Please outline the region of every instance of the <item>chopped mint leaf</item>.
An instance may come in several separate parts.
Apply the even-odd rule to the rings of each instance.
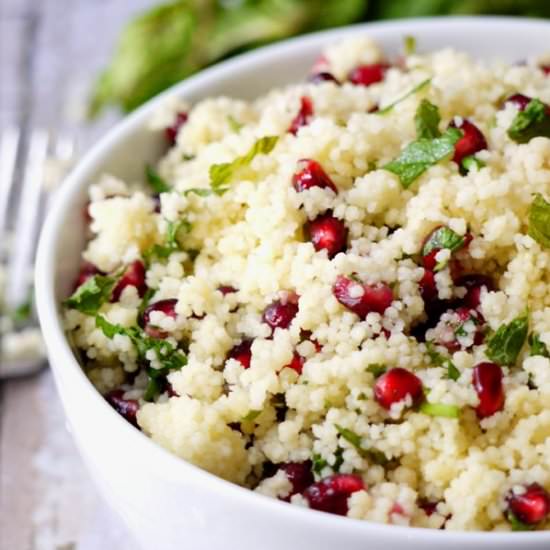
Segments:
[[[518,143],[526,143],[535,137],[541,136],[550,138],[550,115],[548,111],[548,107],[541,101],[535,98],[531,100],[523,111],[518,112],[507,132],[509,137],[514,141]]]
[[[343,438],[350,443],[359,450],[362,450],[361,441],[362,438],[354,432],[335,423],[335,427],[339,434]]]
[[[524,523],[520,520],[510,511],[507,512],[507,518],[511,525],[512,531],[528,531],[533,529],[533,526]]]
[[[211,188],[192,188],[185,190],[183,193],[184,195],[195,194],[201,197],[205,197],[211,195],[213,191],[212,190]]]
[[[64,301],[64,305],[71,309],[75,309],[85,314],[90,315],[96,314],[103,304],[110,300],[113,288],[116,282],[116,278],[107,276],[97,275],[91,277],[78,287],[71,297]]]
[[[152,298],[156,292],[156,290],[152,288],[147,288],[146,292],[144,294],[139,307],[138,310],[137,319],[140,320],[142,319],[144,311],[148,306]]]
[[[486,353],[488,358],[498,364],[513,366],[516,362],[519,354],[526,340],[528,331],[528,318],[526,315],[517,318],[508,324],[501,325],[495,333],[491,337],[487,343],[487,349]]]
[[[184,153],[182,155],[182,160],[186,161],[190,161],[195,159],[196,158],[194,154]]]
[[[163,384],[160,378],[156,378],[149,377],[148,383],[146,387],[145,391],[143,395],[143,399],[148,402],[154,401],[162,392],[163,388]]]
[[[436,164],[440,161],[448,158],[453,154],[455,144],[462,137],[462,132],[455,128],[448,128],[444,134],[437,138],[433,139],[421,138],[409,144],[401,153],[398,158],[385,165],[382,168],[396,174],[399,178],[402,186],[405,190],[430,167]]]
[[[380,377],[381,375],[385,373],[387,369],[386,365],[378,363],[372,363],[367,366],[366,369],[369,372],[376,378]]]
[[[450,358],[446,357],[437,351],[433,343],[428,341],[426,344],[427,351],[430,358],[432,362],[435,366],[441,366],[447,368],[447,374],[448,378],[454,381],[458,380],[460,376],[460,372],[451,360]]]
[[[155,194],[159,194],[171,191],[171,187],[167,183],[158,173],[154,168],[147,164],[146,169],[146,175],[147,181],[150,186]]]
[[[404,37],[404,49],[405,55],[409,56],[415,54],[417,46],[417,42],[415,37],[411,35],[408,35]]]
[[[312,472],[318,476],[322,476],[322,473],[325,468],[329,466],[328,462],[319,454],[315,453],[311,458],[312,462],[312,469],[311,467]]]
[[[338,447],[335,452],[335,460],[333,464],[332,463],[332,468],[335,472],[339,472],[342,465],[344,461],[343,456],[344,449],[340,447]]]
[[[262,412],[261,410],[250,410],[242,419],[243,422],[250,421],[254,421]]]
[[[153,258],[162,259],[166,259],[173,253],[182,249],[177,238],[183,230],[187,233],[190,233],[192,226],[186,219],[181,219],[175,222],[167,221],[167,229],[165,239],[165,244],[155,244],[149,249],[143,253],[143,256],[146,264],[150,264]]]
[[[428,86],[431,82],[431,77],[422,81],[402,96],[388,105],[377,111],[373,114],[384,115],[392,111],[395,106],[423,89]]]
[[[486,163],[480,159],[472,155],[464,157],[461,163],[461,167],[464,172],[468,172],[473,169],[478,170],[486,166]]]
[[[439,403],[430,403],[425,401],[419,406],[419,411],[425,414],[436,417],[459,418],[460,412],[460,408],[456,406]]]
[[[255,143],[245,155],[236,158],[230,162],[219,164],[215,164],[211,166],[209,171],[211,187],[214,193],[221,195],[229,190],[229,184],[239,170],[244,167],[249,165],[257,155],[270,153],[274,148],[278,140],[278,136],[265,136],[256,141]]]
[[[232,115],[228,115],[227,118],[228,123],[233,132],[239,132],[242,128],[244,125],[236,120]]]
[[[423,99],[417,109],[415,117],[415,121],[417,136],[418,139],[435,139],[440,137],[441,133],[439,130],[439,124],[441,120],[438,107],[430,102],[426,99]]]
[[[361,456],[368,459],[375,464],[383,465],[387,463],[388,461],[384,453],[376,449],[367,449],[362,446],[362,438],[356,433],[335,423],[335,427],[339,435],[355,447]]]
[[[531,333],[529,336],[528,341],[530,348],[530,356],[536,356],[534,355],[550,358],[550,352],[547,347],[545,343],[541,341],[539,336],[535,333]]]
[[[542,195],[538,194],[537,193],[529,211],[529,226],[528,231],[529,235],[545,248],[550,248],[550,203],[545,200]]]
[[[422,255],[425,256],[429,254],[436,249],[449,249],[451,253],[458,250],[464,246],[464,238],[453,231],[453,230],[446,226],[442,226],[434,230],[427,241],[424,245],[422,251]]]

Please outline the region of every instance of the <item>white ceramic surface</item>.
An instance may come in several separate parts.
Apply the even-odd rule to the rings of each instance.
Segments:
[[[520,533],[459,533],[372,524],[294,507],[253,493],[219,479],[173,456],[153,443],[119,416],[97,393],[83,374],[65,338],[60,321],[59,303],[68,293],[78,268],[79,256],[84,240],[82,208],[86,200],[86,188],[99,173],[108,172],[130,180],[142,177],[144,165],[158,158],[163,148],[162,136],[145,130],[146,123],[153,110],[168,96],[181,96],[192,102],[208,96],[223,94],[250,99],[274,86],[303,78],[322,47],[344,36],[366,32],[379,41],[390,56],[400,50],[404,35],[416,35],[421,51],[453,46],[485,58],[497,57],[512,61],[523,59],[550,49],[550,22],[493,18],[481,19],[453,19],[411,20],[351,27],[291,40],[240,57],[207,70],[168,91],[123,121],[93,148],[69,177],[58,195],[42,235],[36,271],[36,286],[39,315],[58,389],[75,439],[92,475],[110,504],[121,515],[144,549],[175,550],[294,550],[326,550],[336,548],[348,550],[427,550],[500,549],[549,550],[550,532]]]

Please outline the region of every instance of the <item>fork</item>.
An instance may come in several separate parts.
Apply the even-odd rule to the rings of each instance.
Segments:
[[[15,342],[18,347],[24,346],[26,340],[36,342],[39,337],[39,326],[32,302],[32,282],[33,268],[39,231],[46,212],[55,192],[55,188],[49,188],[45,185],[48,172],[55,165],[68,167],[75,154],[74,141],[70,138],[56,135],[48,130],[36,129],[29,133],[27,140],[18,127],[6,127],[0,134],[0,243],[4,248],[0,253],[0,270],[4,271],[6,280],[3,299],[0,291],[0,380],[27,376],[40,372],[47,364],[43,353],[18,353],[11,357],[7,352],[6,341]]]

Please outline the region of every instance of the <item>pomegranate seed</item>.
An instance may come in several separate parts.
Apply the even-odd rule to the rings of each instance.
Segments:
[[[86,261],[82,263],[79,273],[75,282],[74,288],[75,290],[87,281],[87,280],[96,275],[104,275],[104,273],[99,270],[95,265]]]
[[[312,100],[307,96],[302,96],[300,100],[300,108],[296,116],[292,121],[290,126],[288,132],[294,135],[296,135],[299,129],[303,126],[309,124],[314,113]]]
[[[450,126],[460,129],[463,133],[463,135],[455,145],[455,150],[453,160],[460,166],[464,158],[484,149],[487,149],[487,143],[485,138],[479,129],[472,123],[465,119],[458,125],[453,121]]]
[[[489,276],[478,274],[471,274],[460,278],[456,282],[457,286],[466,287],[467,292],[462,301],[463,306],[472,309],[477,309],[480,305],[480,298],[482,289],[484,288],[488,291],[495,290],[493,279]]]
[[[550,515],[550,495],[547,490],[537,483],[533,483],[525,487],[525,491],[521,494],[516,494],[511,491],[506,498],[508,509],[518,520],[527,525],[535,525],[545,520]]]
[[[311,460],[303,462],[292,462],[280,464],[279,469],[284,471],[292,486],[291,495],[305,491],[310,485],[314,483],[314,477],[311,470],[312,466]]]
[[[152,324],[150,320],[151,314],[154,312],[161,312],[165,315],[175,319],[176,317],[175,307],[177,303],[177,299],[164,299],[156,302],[148,306],[143,313],[143,323],[146,334],[153,338],[161,339],[167,337],[167,333]]]
[[[279,328],[283,329],[287,329],[298,311],[298,304],[292,300],[288,300],[284,302],[280,300],[276,300],[268,306],[266,308],[261,319],[273,329]]]
[[[545,65],[541,65],[540,68],[544,73],[545,75],[549,75],[550,73],[550,65],[548,64],[543,64]]]
[[[332,82],[338,85],[340,84],[338,80],[330,73],[325,71],[321,71],[323,72],[318,72],[311,75],[307,80],[311,83],[317,84],[325,82]]]
[[[422,258],[423,265],[425,269],[430,270],[434,270],[437,264],[436,256],[439,251],[440,253],[441,248],[438,248],[434,249],[426,255],[425,254]]]
[[[137,421],[137,417],[136,417],[139,407],[138,401],[133,399],[124,399],[124,391],[119,388],[108,393],[105,397],[109,404],[122,416],[129,422],[138,428]]]
[[[504,103],[507,104],[509,103],[513,105],[520,111],[524,111],[528,104],[531,102],[532,98],[522,94],[518,93],[512,95],[506,99]]]
[[[313,509],[340,515],[346,515],[348,510],[347,500],[352,493],[362,490],[365,488],[362,478],[356,475],[348,474],[334,474],[318,482],[312,484],[303,492],[303,496],[307,499],[309,506]]]
[[[391,304],[393,300],[393,291],[386,283],[377,283],[373,285],[368,285],[343,276],[338,276],[332,290],[335,297],[339,303],[363,319],[371,312],[376,312],[382,315]]]
[[[232,286],[228,285],[222,285],[218,287],[218,291],[220,291],[224,296],[228,294],[236,293],[237,291],[237,289]]]
[[[248,369],[250,367],[252,355],[251,348],[252,344],[252,340],[245,340],[232,348],[227,357],[240,362],[244,369]]]
[[[369,86],[383,80],[386,72],[389,68],[389,65],[384,63],[374,63],[376,64],[361,65],[353,69],[348,76],[349,81],[356,85]]]
[[[175,117],[173,123],[169,126],[165,128],[165,136],[167,140],[170,145],[175,145],[178,133],[182,126],[187,122],[188,118],[188,113],[184,112],[178,112]]]
[[[383,407],[389,410],[394,403],[397,403],[410,396],[414,405],[419,403],[423,396],[422,382],[415,374],[403,368],[397,367],[389,370],[377,379],[374,388],[374,393],[376,401]]]
[[[486,418],[503,409],[505,400],[503,385],[502,381],[503,375],[501,367],[495,363],[487,362],[483,362],[476,365],[473,370],[473,382],[474,388],[479,398],[479,404],[476,409],[478,418]]]
[[[161,211],[161,202],[160,195],[158,194],[156,194],[151,197],[152,201],[153,199],[154,207],[154,212],[156,213],[160,213]]]
[[[470,349],[473,345],[479,345],[483,343],[485,332],[485,321],[482,315],[475,309],[464,307],[460,307],[455,310],[449,310],[444,313],[434,330],[436,334],[434,341],[439,344],[445,347],[451,352]]]
[[[305,360],[306,359],[296,352],[294,352],[293,357],[290,363],[284,366],[286,367],[283,368],[289,368],[293,370],[299,374],[297,375],[301,375],[305,361]]]
[[[335,217],[329,212],[319,216],[314,220],[308,223],[306,227],[310,239],[316,251],[326,250],[329,258],[333,258],[336,254],[345,250],[347,242],[348,231],[343,221]]]
[[[437,245],[441,244],[447,239],[449,239],[449,233],[453,235],[455,234],[447,227],[442,225],[438,225],[425,237],[421,245],[422,261],[424,267],[429,270],[435,270],[437,263],[436,255],[441,251],[442,247]],[[467,248],[473,239],[473,235],[471,233],[467,233],[462,237],[462,241],[454,242],[447,247],[451,250],[451,254],[459,250]]]
[[[438,292],[435,279],[435,275],[434,271],[428,269],[424,269],[424,274],[422,278],[419,283],[420,293],[425,303],[428,303],[436,300],[438,296]]]
[[[304,191],[313,187],[328,188],[337,193],[337,189],[331,179],[326,173],[322,167],[317,161],[310,159],[301,159],[298,164],[298,171],[294,173],[292,180],[294,188],[298,192]]]
[[[418,504],[419,508],[423,509],[426,515],[430,516],[437,511],[437,508],[438,502],[433,502],[426,500],[421,500]]]
[[[170,397],[179,397],[179,395],[175,390],[172,385],[173,384],[167,383],[166,392],[169,398]]]
[[[137,290],[139,296],[142,298],[148,288],[145,281],[145,266],[141,261],[137,260],[128,265],[126,269],[114,288],[112,293],[111,302],[115,302],[119,301],[121,295],[125,288],[129,286],[134,286]]]

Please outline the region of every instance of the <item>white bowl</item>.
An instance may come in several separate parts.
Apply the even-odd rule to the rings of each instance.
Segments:
[[[342,37],[365,32],[380,42],[389,56],[400,51],[404,35],[416,35],[422,51],[452,46],[484,58],[502,58],[513,62],[549,50],[550,22],[501,18],[436,18],[363,25],[308,36],[284,42],[225,62],[181,83],[125,119],[92,149],[68,178],[57,197],[42,234],[36,270],[36,286],[39,315],[58,389],[77,445],[94,478],[110,504],[123,518],[142,548],[163,550],[202,549],[274,550],[285,549],[318,550],[338,548],[349,550],[406,549],[410,550],[517,549],[550,549],[550,532],[518,533],[463,533],[390,526],[349,519],[292,506],[259,495],[224,481],[168,453],[131,426],[108,405],[88,381],[69,346],[62,327],[59,303],[69,292],[77,271],[84,238],[82,212],[88,185],[101,173],[108,172],[129,180],[142,177],[144,165],[158,158],[164,148],[161,136],[146,130],[146,124],[153,110],[169,96],[182,96],[191,102],[221,94],[251,99],[274,86],[302,79],[323,47]]]

